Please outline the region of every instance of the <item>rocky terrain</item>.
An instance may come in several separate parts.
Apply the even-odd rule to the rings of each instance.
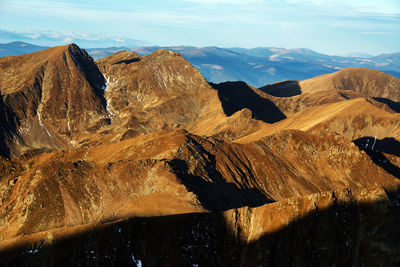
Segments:
[[[283,81],[257,89],[243,82],[208,83],[198,70],[176,52],[160,49],[145,57],[133,52],[121,51],[96,61],[76,45],[72,44],[24,55],[0,58],[0,146],[0,262],[6,266],[80,265],[187,266],[394,266],[400,265],[400,123],[399,104],[400,80],[386,73],[368,69],[352,68],[302,81]]]

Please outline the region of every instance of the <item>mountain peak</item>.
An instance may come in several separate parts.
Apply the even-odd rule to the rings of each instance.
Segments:
[[[104,78],[92,58],[75,44],[69,44],[19,56],[0,58],[0,86],[2,95],[5,95],[4,102],[13,118],[9,120],[8,128],[14,132],[21,131],[13,138],[19,141],[9,142],[16,155],[26,150],[40,148],[67,148],[73,143],[72,139],[79,128],[85,128],[99,120],[106,114],[105,103],[101,88],[104,84]]]
[[[175,56],[180,56],[180,54],[171,50],[167,49],[159,48],[161,49],[157,49],[155,52],[151,53],[155,56],[168,56],[166,57]]]

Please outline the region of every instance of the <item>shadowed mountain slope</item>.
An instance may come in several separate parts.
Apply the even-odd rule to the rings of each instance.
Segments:
[[[396,226],[400,216],[395,204],[399,195],[377,187],[358,190],[337,190],[315,194],[300,198],[288,199],[255,208],[246,207],[217,213],[194,213],[157,217],[138,217],[113,223],[94,224],[66,229],[54,229],[17,240],[10,246],[13,250],[1,250],[2,255],[9,255],[1,261],[5,264],[32,265],[67,264],[75,265],[84,262],[92,265],[175,266],[226,266],[279,266],[364,265],[380,265],[395,266],[400,263],[398,237],[400,233]]]
[[[277,122],[286,118],[284,114],[277,108],[273,102],[266,98],[261,97],[251,88],[246,84],[242,82],[225,82],[227,83],[212,84],[213,88],[217,90],[220,99],[225,113],[229,116],[242,109],[246,108],[252,111],[253,118],[269,123],[273,123]]]

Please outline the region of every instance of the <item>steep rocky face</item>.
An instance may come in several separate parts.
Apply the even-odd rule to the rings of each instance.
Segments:
[[[12,155],[18,155],[27,150],[48,148],[66,148],[77,144],[89,125],[97,123],[103,119],[106,114],[101,86],[104,82],[103,77],[95,64],[85,51],[73,44],[67,46],[51,48],[46,50],[31,54],[13,57],[0,58],[0,84],[2,101],[6,110],[5,117],[9,118],[5,126],[10,134],[7,142]]]

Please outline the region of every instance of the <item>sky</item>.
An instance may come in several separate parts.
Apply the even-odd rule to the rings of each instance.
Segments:
[[[385,53],[400,52],[400,0],[310,0],[306,1],[292,0],[178,0],[148,0],[144,1],[126,0],[95,0],[91,1],[85,0],[76,1],[70,0],[57,1],[43,0],[0,0],[0,42],[18,39],[41,45],[50,45],[74,42],[82,46],[103,47],[107,46],[176,45],[234,47],[254,48],[261,47],[309,48],[322,53],[344,55],[353,52],[361,52],[375,55]]]

